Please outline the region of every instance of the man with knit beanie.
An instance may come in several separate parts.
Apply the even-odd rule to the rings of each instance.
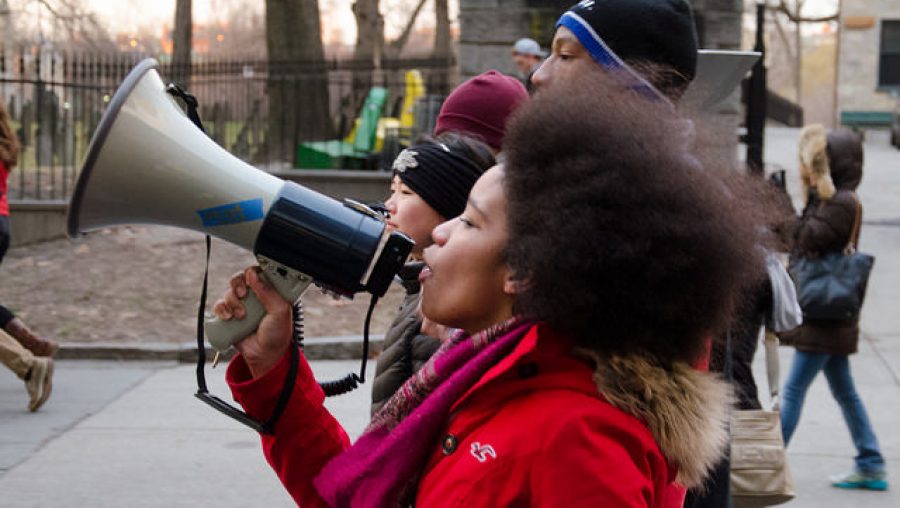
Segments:
[[[692,9],[688,0],[582,0],[564,13],[557,22],[550,55],[532,77],[532,83],[538,90],[551,86],[554,81],[562,82],[600,70],[640,95],[651,99],[676,104],[696,75],[698,43]],[[705,489],[689,491],[684,507],[730,506],[729,462],[727,456],[714,467]],[[672,128],[673,135],[682,137],[687,151],[693,139],[693,123],[685,118]]]
[[[488,144],[496,153],[500,151],[507,120],[516,107],[528,98],[528,93],[523,84],[515,78],[503,74],[495,70],[491,70],[470,79],[460,85],[447,97],[441,108],[434,131],[436,137],[448,132],[455,132],[474,137]]]
[[[696,74],[698,43],[691,6],[687,0],[583,0],[564,13],[558,21],[551,54],[532,78],[534,85],[539,89],[573,74],[595,71],[596,65],[622,79],[639,93],[652,98],[677,101]]]

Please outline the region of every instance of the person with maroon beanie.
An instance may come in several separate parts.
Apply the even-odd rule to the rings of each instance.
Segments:
[[[516,79],[493,69],[468,80],[457,87],[446,99],[441,107],[434,131],[435,137],[448,132],[456,132],[477,138],[490,146],[496,153],[500,151],[507,121],[514,110],[530,96],[524,86]]]

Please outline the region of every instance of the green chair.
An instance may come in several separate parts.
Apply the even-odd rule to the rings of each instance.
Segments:
[[[304,169],[363,169],[367,160],[371,157],[375,147],[377,126],[389,92],[383,87],[373,87],[368,94],[359,117],[356,120],[354,128],[346,138],[341,140],[315,141],[301,143],[297,148],[296,157],[296,167]]]

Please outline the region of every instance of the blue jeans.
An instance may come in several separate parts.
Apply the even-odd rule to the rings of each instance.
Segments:
[[[828,382],[832,395],[839,405],[858,453],[855,458],[856,468],[861,473],[882,473],[885,468],[885,463],[866,411],[854,385],[847,355],[836,355],[796,351],[789,374],[786,380],[781,409],[781,422],[785,446],[789,442],[797,426],[807,390],[819,372],[823,371]]]

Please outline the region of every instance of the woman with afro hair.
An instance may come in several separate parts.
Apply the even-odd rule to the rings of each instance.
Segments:
[[[424,256],[427,267],[421,272],[423,314],[429,319],[460,330],[378,411],[363,435],[352,445],[339,423],[323,406],[323,396],[302,354],[290,399],[272,434],[262,436],[265,456],[300,506],[365,507],[405,506],[682,507],[686,488],[700,485],[725,448],[729,390],[723,380],[691,368],[708,337],[724,329],[742,292],[759,280],[756,216],[724,171],[705,171],[665,127],[671,110],[613,82],[598,88],[575,78],[538,95],[515,113],[504,142],[505,159],[474,183],[464,213],[436,227]],[[290,306],[249,268],[230,285],[256,291],[268,312],[257,332],[240,343],[226,375],[234,395],[253,418],[265,419],[273,412],[293,356]],[[243,305],[232,289],[216,305],[221,318]]]

